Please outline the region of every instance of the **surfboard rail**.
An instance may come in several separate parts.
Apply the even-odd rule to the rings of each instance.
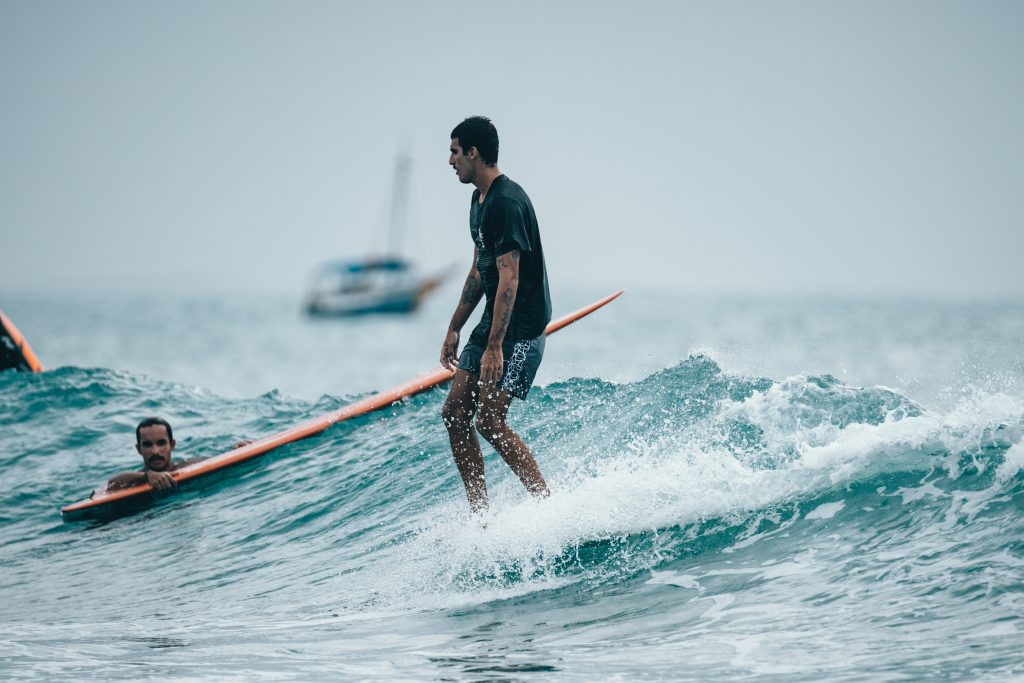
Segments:
[[[43,366],[23,335],[9,318],[0,309],[0,370],[11,368],[30,372],[39,373],[43,371]]]
[[[179,484],[255,458],[284,445],[319,434],[337,423],[385,408],[450,380],[454,373],[439,366],[401,385],[379,392],[334,411],[232,450],[183,467],[171,473]],[[65,522],[77,521],[100,515],[105,508],[145,497],[154,491],[148,483],[111,492],[95,491],[89,498],[62,508],[61,513]],[[620,296],[625,290],[620,290],[591,304],[550,322],[544,331],[547,336],[556,332],[599,309]]]

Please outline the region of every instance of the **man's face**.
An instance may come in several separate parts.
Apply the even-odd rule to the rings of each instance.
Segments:
[[[172,461],[171,454],[176,443],[168,436],[166,427],[162,425],[152,425],[139,429],[139,441],[136,446],[138,452],[142,457],[147,468],[154,471],[166,471],[171,467]]]
[[[475,168],[472,157],[470,155],[475,148],[471,148],[470,154],[465,154],[459,142],[458,138],[451,138],[449,164],[455,169],[458,179],[464,184],[472,183],[475,178]]]

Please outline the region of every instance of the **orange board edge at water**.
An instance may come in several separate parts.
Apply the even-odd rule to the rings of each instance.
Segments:
[[[11,320],[0,310],[0,370],[13,368],[17,370],[39,373],[44,370],[38,358],[25,338]]]
[[[378,393],[296,426],[219,455],[186,466],[172,473],[179,484],[258,457],[287,444],[319,434],[337,423],[382,409],[450,380],[453,373],[439,366],[403,384]],[[88,499],[63,507],[61,512],[64,522],[71,522],[114,515],[120,512],[143,505],[152,499],[153,488],[148,484],[109,492],[96,490]],[[550,322],[544,333],[550,335],[597,310],[620,296],[625,290],[620,290],[591,304]]]

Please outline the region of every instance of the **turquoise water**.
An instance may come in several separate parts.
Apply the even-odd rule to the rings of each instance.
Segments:
[[[40,375],[0,373],[0,677],[48,680],[462,680],[475,681],[768,679],[773,680],[1003,680],[1024,676],[1024,359],[1024,306],[1011,302],[710,298],[634,292],[551,338],[535,392],[511,414],[553,487],[550,500],[533,501],[489,450],[492,509],[485,528],[471,522],[439,417],[443,388],[351,422],[189,487],[134,515],[103,523],[62,524],[58,510],[135,462],[132,427],[140,417],[158,413],[173,421],[180,456],[216,454],[237,440],[279,431],[433,367],[454,292],[445,291],[414,319],[307,322],[289,297],[99,298],[22,294],[1,302],[50,370]],[[555,291],[556,315],[583,305],[607,291]]]

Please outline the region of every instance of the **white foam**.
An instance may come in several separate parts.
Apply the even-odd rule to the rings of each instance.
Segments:
[[[651,571],[651,578],[645,583],[648,585],[670,585],[686,589],[696,590],[703,593],[705,589],[701,586],[696,576],[688,574],[680,574],[670,571]]]
[[[1005,454],[1003,463],[998,467],[995,474],[996,480],[1002,483],[1007,482],[1014,477],[1024,468],[1024,442],[1018,442],[1010,447]]]
[[[506,474],[490,491],[492,507],[483,525],[468,521],[465,502],[461,498],[426,509],[416,524],[420,530],[412,540],[403,542],[395,579],[404,594],[464,592],[467,600],[493,599],[561,585],[579,579],[580,572],[552,571],[555,567],[578,561],[582,571],[611,571],[601,559],[587,560],[588,544],[623,541],[635,534],[654,535],[644,546],[647,557],[629,557],[630,569],[658,566],[658,530],[683,527],[714,518],[737,524],[752,511],[767,509],[782,502],[813,496],[845,482],[880,472],[944,466],[953,472],[962,449],[976,448],[995,437],[1017,441],[1007,453],[998,475],[1005,480],[1024,468],[1024,447],[1020,442],[1021,408],[1016,402],[999,398],[971,401],[944,415],[926,412],[915,417],[892,417],[876,425],[856,423],[840,428],[826,421],[787,437],[780,428],[770,441],[778,448],[798,444],[795,456],[773,469],[758,466],[704,434],[680,433],[649,440],[636,439],[616,454],[590,458],[567,445],[563,462],[574,463],[562,470],[548,473],[553,495],[539,501],[526,495],[518,481]],[[722,413],[744,412],[744,419],[760,426],[785,423],[776,412],[788,409],[786,396],[799,390],[795,380],[784,387],[778,385],[741,403],[723,402]],[[821,504],[804,516],[810,520],[829,520],[845,507],[844,501]],[[944,494],[927,486],[899,491],[905,503],[922,496]],[[980,503],[964,500],[957,512],[973,517]],[[608,552],[629,552],[628,543]],[[935,456],[949,453],[945,463]]]
[[[806,515],[805,518],[809,520],[823,520],[831,518],[845,507],[845,503],[842,501],[831,503],[827,503],[820,505]]]

